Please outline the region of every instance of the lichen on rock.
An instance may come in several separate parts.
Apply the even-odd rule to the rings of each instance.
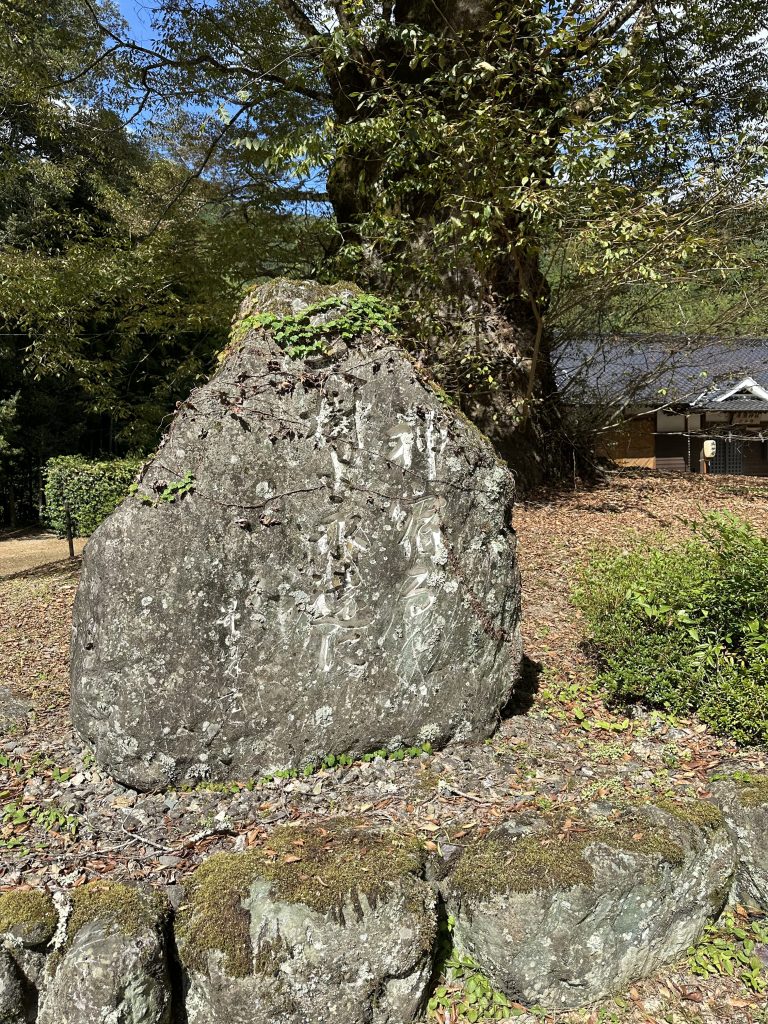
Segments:
[[[129,1021],[133,1024],[171,1024],[171,989],[165,933],[171,906],[161,893],[112,882],[94,882],[73,891],[64,944],[48,957],[38,1024],[82,1024],[86,1022]]]
[[[768,910],[768,775],[739,772],[729,777],[713,780],[713,792],[737,849],[737,863],[732,894],[734,900],[763,910]]]
[[[137,489],[89,539],[73,617],[72,714],[74,725],[115,779],[141,789],[255,777],[316,762],[328,754],[360,756],[379,748],[417,745],[427,725],[434,745],[490,735],[516,682],[521,657],[519,576],[511,517],[515,481],[488,441],[443,401],[386,328],[388,317],[370,298],[343,285],[330,288],[276,281],[248,297],[242,315],[257,318],[224,359],[216,376],[182,403],[159,452],[145,469]],[[322,335],[317,361],[290,356],[313,348]],[[175,481],[195,484],[169,493]]]
[[[28,1013],[29,1003],[26,994],[23,976],[11,952],[0,946],[0,1023],[5,1024],[28,1024],[30,1017]]]
[[[458,950],[476,960],[484,974],[510,998],[560,1009],[582,1006],[618,990],[683,952],[724,905],[734,867],[734,849],[726,829],[714,827],[716,814],[691,806],[670,810],[656,807],[618,810],[614,817],[509,822],[486,838],[472,842],[440,885],[448,908],[456,921],[454,936]]]
[[[209,952],[219,952],[229,975],[240,977],[253,973],[258,966],[251,940],[249,915],[244,902],[254,881],[269,882],[269,896],[277,902],[300,903],[314,911],[338,919],[345,907],[360,907],[360,895],[373,904],[389,884],[420,873],[424,857],[418,841],[411,837],[402,838],[386,833],[373,833],[364,822],[332,820],[314,825],[278,827],[270,836],[266,848],[238,853],[218,853],[207,859],[188,880],[184,904],[177,917],[176,932],[189,967],[203,969]],[[423,935],[420,942],[428,950],[432,940]],[[427,932],[433,925],[432,915],[428,915]]]

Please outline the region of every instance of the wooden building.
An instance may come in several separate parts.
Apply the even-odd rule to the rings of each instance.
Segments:
[[[620,465],[678,472],[705,472],[768,477],[768,341],[763,339],[707,340],[703,343],[676,348],[668,340],[631,338],[608,339],[590,350],[581,344],[582,365],[571,350],[566,373],[560,364],[560,383],[569,403],[592,409],[597,423],[601,414],[605,423],[598,432],[598,451]],[[714,441],[714,457],[705,459],[704,441]]]

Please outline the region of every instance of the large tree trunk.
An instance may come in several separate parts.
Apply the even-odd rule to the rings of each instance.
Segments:
[[[500,454],[515,470],[521,490],[558,477],[571,465],[550,356],[550,339],[542,320],[548,289],[539,267],[538,252],[526,251],[522,256],[498,258],[488,269],[486,281],[457,270],[435,297],[437,308],[449,306],[457,313],[456,323],[467,323],[467,309],[473,309],[471,330],[460,339],[492,364],[496,387],[450,390],[467,415],[490,437]],[[443,36],[449,48],[453,39],[464,48],[488,30],[493,6],[488,0],[398,0],[393,7],[396,24],[415,24],[426,31]],[[370,191],[381,169],[376,152],[346,149],[340,153],[328,179],[328,192],[345,243],[360,242],[359,224],[369,210]],[[332,68],[327,75],[337,121],[344,125],[359,116],[357,97],[370,88],[365,66],[379,60],[392,68],[405,86],[417,83],[427,72],[410,66],[410,59],[389,35],[360,62],[348,64],[341,73]],[[442,207],[439,195],[431,202],[421,192],[417,207],[407,210],[415,221],[423,220],[428,235],[428,223]],[[441,384],[439,365],[444,361],[427,345],[424,355]],[[386,267],[370,270],[369,283],[387,287]]]

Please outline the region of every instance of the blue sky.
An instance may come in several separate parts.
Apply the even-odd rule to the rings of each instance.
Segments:
[[[144,43],[151,41],[151,0],[118,0],[118,5],[121,13],[131,27],[133,37],[139,42]]]

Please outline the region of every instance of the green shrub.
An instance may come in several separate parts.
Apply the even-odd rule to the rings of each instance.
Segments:
[[[768,538],[756,534],[749,525],[728,514],[711,514],[695,527],[695,537],[685,545],[608,553],[594,560],[584,571],[574,600],[584,613],[602,666],[602,680],[616,697],[644,702],[680,714],[694,712],[715,730],[740,742],[768,742]]]
[[[100,461],[90,461],[78,456],[61,456],[49,460],[45,467],[45,496],[46,502],[45,521],[62,536],[66,533],[65,501],[68,502],[75,535],[84,537],[89,536],[115,508],[125,496],[142,463],[140,459],[115,459]]]

